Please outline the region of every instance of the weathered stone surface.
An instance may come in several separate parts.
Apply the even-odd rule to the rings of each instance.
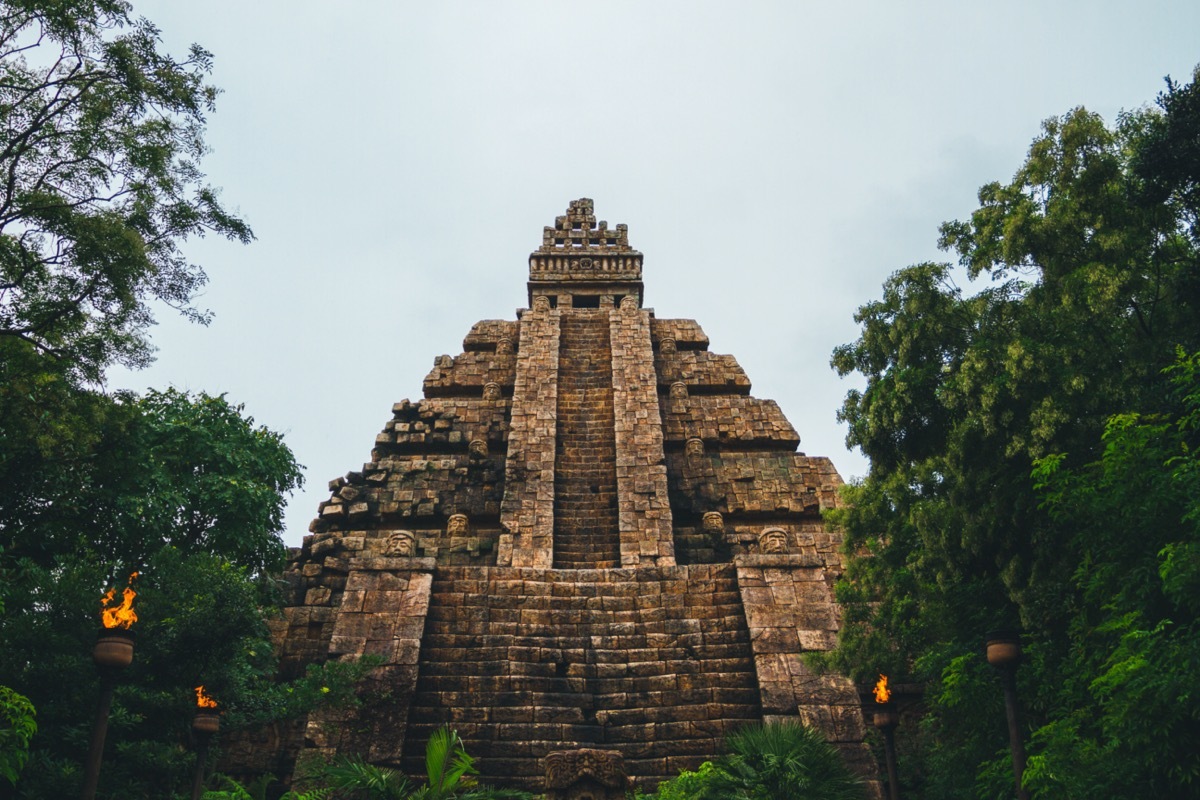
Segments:
[[[438,726],[454,726],[488,782],[529,787],[555,797],[623,797],[625,773],[644,788],[715,756],[726,733],[754,720],[797,719],[819,728],[865,774],[871,771],[858,695],[846,679],[811,672],[802,656],[834,646],[838,619],[831,588],[842,568],[838,537],[824,530],[820,512],[837,506],[840,479],[829,460],[795,452],[800,438],[774,402],[750,397],[750,381],[732,356],[709,353],[709,340],[693,320],[660,320],[642,304],[642,254],[630,248],[627,228],[596,221],[590,199],[573,201],[529,258],[529,306],[514,320],[481,320],[466,336],[462,355],[436,357],[420,402],[397,402],[362,469],[333,480],[301,549],[290,554],[284,579],[290,601],[274,627],[284,677],[300,675],[309,664],[374,655],[380,662],[359,691],[361,705],[244,737],[227,748],[242,775],[257,768],[287,775],[301,752],[360,754],[372,762],[421,773],[425,741]]]

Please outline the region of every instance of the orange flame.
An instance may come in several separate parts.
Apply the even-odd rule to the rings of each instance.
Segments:
[[[123,601],[118,605],[112,605],[115,601],[115,589],[110,589],[102,599],[102,607],[101,611],[102,623],[105,628],[121,628],[128,629],[137,621],[138,617],[132,606],[133,601],[137,594],[132,588],[127,586],[123,591]],[[129,579],[129,584],[138,576],[139,572],[133,572]]]
[[[888,687],[888,680],[887,676],[881,674],[879,679],[874,688],[874,694],[876,702],[881,705],[889,702],[891,696],[891,692]]]
[[[217,707],[217,702],[205,693],[203,685],[195,687],[197,699],[197,707],[211,709]]]

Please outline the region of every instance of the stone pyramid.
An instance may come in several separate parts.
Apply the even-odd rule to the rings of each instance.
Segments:
[[[333,481],[302,548],[293,551],[286,576],[293,597],[277,632],[285,678],[299,674],[310,664],[371,654],[381,657],[354,711],[323,714],[263,733],[230,757],[289,775],[300,755],[352,754],[421,775],[425,742],[446,723],[458,730],[486,782],[545,789],[550,753],[601,751],[644,788],[715,756],[726,732],[752,721],[793,717],[821,729],[865,775],[875,769],[865,748],[861,699],[849,680],[813,674],[801,655],[833,647],[838,622],[831,589],[842,568],[838,537],[824,530],[819,512],[837,505],[840,477],[828,459],[798,453],[799,436],[775,402],[750,396],[750,381],[732,356],[709,353],[707,336],[693,320],[659,319],[643,305],[642,254],[629,247],[627,226],[596,222],[591,199],[573,200],[529,258],[529,306],[512,319],[475,323],[457,356],[439,355],[424,382],[425,400],[396,403],[364,467]]]

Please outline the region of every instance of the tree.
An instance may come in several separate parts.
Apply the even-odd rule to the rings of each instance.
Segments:
[[[965,293],[949,264],[923,264],[899,271],[886,282],[882,298],[859,309],[860,338],[835,350],[832,365],[843,375],[858,371],[868,379],[864,392],[850,391],[840,415],[849,425],[848,440],[872,460],[868,477],[847,489],[848,506],[831,517],[844,530],[851,561],[838,593],[846,611],[841,640],[831,663],[862,678],[881,670],[926,680],[932,709],[922,728],[926,797],[959,797],[972,785],[981,797],[1004,791],[1007,780],[1004,730],[993,677],[982,661],[982,637],[990,628],[1020,626],[1026,631],[1028,662],[1020,673],[1033,727],[1047,732],[1032,745],[1032,763],[1050,751],[1049,726],[1099,702],[1088,687],[1096,677],[1073,653],[1101,642],[1092,667],[1116,657],[1117,640],[1088,637],[1085,623],[1114,601],[1118,588],[1079,580],[1079,570],[1092,568],[1103,534],[1100,516],[1080,529],[1051,507],[1049,470],[1074,476],[1102,460],[1105,430],[1115,416],[1135,410],[1143,419],[1171,413],[1174,389],[1164,372],[1184,352],[1200,350],[1200,257],[1195,194],[1200,167],[1194,140],[1182,147],[1200,123],[1200,81],[1184,87],[1169,82],[1158,108],[1122,114],[1113,128],[1081,108],[1047,122],[1011,183],[985,185],[971,219],[942,225],[941,246],[957,254],[968,280],[988,278],[988,284]],[[1133,602],[1145,619],[1178,621],[1179,613],[1150,612],[1148,596]],[[1159,537],[1133,537],[1144,563]],[[1146,474],[1150,483],[1167,480],[1162,462]],[[1142,767],[1115,760],[1108,765],[1140,776]],[[1112,743],[1116,727],[1094,741]],[[1183,776],[1166,793],[1183,791]],[[1181,740],[1198,743],[1193,730]]]
[[[279,600],[270,574],[283,564],[281,533],[284,496],[300,482],[300,468],[279,435],[259,426],[223,398],[170,391],[112,395],[96,389],[109,365],[144,366],[151,358],[152,306],[162,303],[203,324],[209,315],[191,304],[206,275],[180,251],[186,238],[211,232],[246,243],[253,237],[245,223],[224,209],[200,172],[205,123],[218,91],[205,83],[212,57],[196,45],[183,60],[159,52],[158,31],[123,0],[0,0],[0,479],[6,490],[0,497],[0,586],[9,611],[0,632],[0,675],[35,705],[39,724],[15,796],[32,798],[74,796],[98,685],[89,660],[100,594],[137,569],[141,621],[137,658],[117,691],[100,791],[105,797],[171,797],[192,769],[188,740],[194,686],[204,684],[225,710],[225,730],[305,711],[319,699],[347,698],[356,669],[336,664],[277,687],[265,616]],[[15,763],[6,738],[3,769]]]
[[[138,570],[139,651],[118,692],[110,738],[117,753],[107,760],[102,786],[120,786],[124,796],[168,796],[188,768],[187,730],[195,685],[207,685],[235,721],[251,722],[296,710],[270,684],[274,665],[264,613],[277,602],[277,592],[268,572],[282,564],[283,546],[279,538],[283,496],[300,481],[299,467],[278,435],[258,426],[222,398],[169,391],[141,397],[94,398],[102,426],[87,459],[71,464],[30,461],[25,466],[42,493],[8,498],[0,506],[0,522],[6,533],[7,620],[0,632],[0,672],[37,707],[42,731],[30,755],[37,768],[27,771],[17,790],[26,797],[69,796],[76,791],[79,740],[85,740],[97,682],[87,657],[98,626],[99,594]]]
[[[218,91],[204,82],[211,67],[211,54],[194,45],[184,61],[158,52],[158,32],[148,20],[132,20],[125,0],[67,0],[51,4],[30,0],[11,0],[0,4],[0,268],[0,359],[24,347],[48,358],[76,380],[99,381],[107,364],[145,365],[153,352],[145,333],[152,320],[150,300],[160,301],[203,323],[209,317],[190,303],[206,279],[201,267],[188,262],[178,247],[186,237],[212,232],[245,242],[253,236],[246,224],[223,209],[213,188],[205,185],[197,162],[204,152],[205,113],[211,111]]]
[[[1061,453],[1040,460],[1034,477],[1046,510],[1080,557],[1070,581],[1081,601],[1071,610],[1064,672],[1074,677],[1070,686],[1058,693],[1069,711],[1052,717],[1032,734],[1039,746],[1032,760],[1028,783],[1051,796],[1071,799],[1102,795],[1186,797],[1200,792],[1200,761],[1194,753],[1200,737],[1200,705],[1193,678],[1200,663],[1200,412],[1200,353],[1182,354],[1168,371],[1170,408],[1163,414],[1116,414],[1106,426],[1100,460],[1078,469],[1066,468]]]
[[[284,552],[280,538],[286,494],[302,482],[300,467],[278,434],[260,426],[223,398],[200,393],[194,396],[173,389],[140,396],[69,392],[75,412],[66,419],[89,424],[84,452],[72,453],[76,445],[53,436],[41,446],[30,436],[23,451],[10,449],[0,467],[0,476],[12,478],[8,486],[22,489],[0,498],[0,528],[6,533],[10,556],[30,559],[46,567],[64,553],[85,552],[111,554],[133,570],[168,545],[187,555],[205,552],[217,553],[254,573],[282,570]],[[70,430],[61,430],[58,435],[70,439]]]

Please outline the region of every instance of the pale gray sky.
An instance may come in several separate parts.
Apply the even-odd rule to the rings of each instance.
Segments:
[[[935,249],[938,223],[970,214],[980,184],[1013,176],[1042,120],[1081,104],[1113,121],[1118,111],[1152,102],[1167,75],[1186,82],[1200,58],[1200,2],[743,2],[356,2],[135,0],[135,11],[158,23],[171,53],[197,41],[216,55],[213,82],[225,90],[209,126],[208,178],[253,226],[259,240],[247,248],[217,239],[194,241],[186,251],[212,278],[201,304],[217,314],[210,328],[188,325],[164,309],[154,335],[159,361],[147,371],[112,374],[111,388],[175,387],[227,394],[259,422],[284,433],[309,482],[289,503],[286,541],[298,545],[330,478],[361,467],[395,400],[416,398],[436,355],[461,352],[461,339],[479,318],[511,318],[524,302],[528,255],[571,198],[594,197],[598,218],[629,225],[631,244],[645,254],[646,303],[661,317],[693,317],[707,330],[713,351],[735,354],[752,380],[754,395],[777,400],[801,435],[804,452],[830,456],[846,478],[866,472],[862,455],[847,451],[835,414],[849,385],[827,366],[832,348],[855,338],[854,309],[879,296],[883,279],[907,264],[946,257]]]

